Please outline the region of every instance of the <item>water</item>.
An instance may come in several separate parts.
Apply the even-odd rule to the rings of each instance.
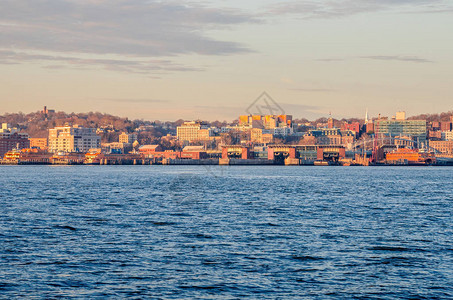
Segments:
[[[0,298],[171,298],[282,299],[287,298],[342,299],[361,298],[388,299],[453,298],[453,227],[452,222],[453,186],[453,168],[411,167],[243,167],[163,166],[1,166],[0,174]]]

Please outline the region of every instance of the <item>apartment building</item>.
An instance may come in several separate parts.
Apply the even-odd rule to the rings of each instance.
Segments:
[[[96,133],[96,128],[85,128],[81,126],[75,125],[73,126],[69,126],[57,127],[49,130],[49,134],[48,143],[49,152],[87,152],[91,149],[101,147],[101,138]]]

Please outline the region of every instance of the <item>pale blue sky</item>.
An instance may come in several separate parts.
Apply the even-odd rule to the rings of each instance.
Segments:
[[[409,115],[453,110],[453,35],[453,1],[428,0],[332,1],[187,1],[110,1],[94,0],[64,1],[36,0],[32,1],[2,0],[0,7],[0,112],[36,111],[44,105],[59,110],[79,112],[100,111],[134,118],[171,120],[178,119],[232,119],[243,113],[249,104],[263,91],[267,91],[286,111],[297,117],[314,118],[331,114],[337,118],[357,116],[362,117],[367,106],[371,115],[391,115],[398,110],[406,110]]]

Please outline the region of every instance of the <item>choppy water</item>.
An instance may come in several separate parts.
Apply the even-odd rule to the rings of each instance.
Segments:
[[[365,298],[388,299],[453,298],[453,168],[395,167],[370,168],[360,167],[250,167],[156,166],[82,166],[62,167],[40,166],[1,166],[0,174],[0,297],[9,299],[18,297],[55,298],[254,298],[258,299],[293,298]]]

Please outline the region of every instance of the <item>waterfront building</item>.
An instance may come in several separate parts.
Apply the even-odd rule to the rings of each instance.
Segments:
[[[87,128],[75,125],[71,126],[56,127],[52,129],[49,129],[49,133],[48,144],[49,152],[87,152],[91,149],[101,147],[101,138],[96,133],[96,129],[92,128]]]
[[[138,150],[140,154],[147,156],[154,154],[157,152],[161,152],[162,150],[162,149],[160,145],[141,145]]]
[[[117,142],[114,142],[110,143],[102,143],[101,146],[101,152],[111,154],[128,154],[133,149],[132,144],[128,143]],[[95,148],[93,148],[88,151],[92,153],[92,150],[96,152],[99,149]]]
[[[409,136],[410,138],[419,142],[425,142],[427,135],[427,124],[426,120],[419,120],[393,119],[384,119],[380,118],[374,121],[374,131],[376,134],[394,137],[397,136]],[[399,118],[403,117],[400,114]]]
[[[28,134],[24,133],[20,133],[18,128],[12,128],[8,123],[3,123],[0,132],[0,158],[4,156],[5,154],[13,149],[22,149],[30,147],[30,143]]]

